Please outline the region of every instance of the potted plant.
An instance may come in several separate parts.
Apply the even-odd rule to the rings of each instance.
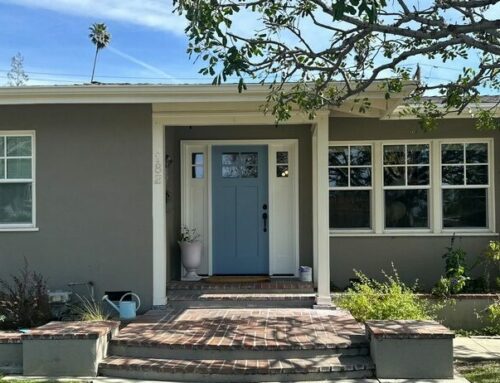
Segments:
[[[191,229],[186,226],[183,226],[179,235],[178,243],[180,247],[182,264],[187,273],[182,278],[182,280],[193,281],[197,281],[201,279],[196,272],[201,263],[202,244],[199,240],[200,236],[195,228]]]

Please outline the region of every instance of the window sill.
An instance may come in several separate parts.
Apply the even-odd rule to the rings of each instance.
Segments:
[[[450,237],[454,236],[459,237],[475,237],[479,236],[488,237],[499,236],[499,233],[492,232],[488,231],[483,232],[473,231],[467,232],[443,232],[439,233],[427,232],[392,232],[379,233],[369,232],[371,233],[363,232],[347,232],[343,233],[335,232],[330,232],[330,237]]]
[[[38,232],[40,228],[36,227],[0,227],[0,233],[3,232]]]

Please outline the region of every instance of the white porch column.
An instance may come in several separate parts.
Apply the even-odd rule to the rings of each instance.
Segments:
[[[165,168],[165,129],[164,125],[160,120],[153,117],[152,136],[152,211],[153,233],[153,304],[154,308],[163,308],[166,304],[167,263],[166,228],[166,191]]]
[[[321,113],[316,119],[313,128],[312,144],[313,152],[313,220],[313,230],[314,252],[317,280],[317,286],[316,307],[331,307],[330,286],[330,270],[329,229],[329,190],[328,167],[329,127],[329,113]]]

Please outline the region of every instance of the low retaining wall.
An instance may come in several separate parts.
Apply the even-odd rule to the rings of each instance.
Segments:
[[[0,332],[0,373],[7,374],[17,374],[22,373],[23,367],[23,355],[21,337],[21,333],[7,332]]]
[[[52,322],[33,330],[22,336],[23,348],[23,374],[29,376],[87,376],[92,377],[97,376],[98,365],[107,354],[108,338],[117,333],[119,323],[110,321],[97,321],[93,322]]]
[[[448,379],[453,378],[453,343],[454,333],[435,321],[416,321],[408,320],[390,321],[392,320],[366,321],[366,331],[370,341],[370,353],[376,367],[376,378],[395,379]]]
[[[499,294],[457,294],[447,301],[441,300],[429,294],[421,294],[422,299],[427,299],[430,303],[445,304],[437,313],[437,320],[447,327],[453,329],[475,330],[480,329],[488,325],[488,322],[479,316],[485,314],[485,310],[496,300]],[[333,293],[332,297],[335,301],[345,293]]]
[[[444,303],[444,307],[437,312],[438,318],[436,318],[446,326],[452,329],[477,330],[490,324],[486,321],[484,317],[486,309],[494,302],[498,295],[494,294],[460,294],[452,297],[453,298]],[[437,302],[436,298],[429,296],[424,297],[431,302]]]

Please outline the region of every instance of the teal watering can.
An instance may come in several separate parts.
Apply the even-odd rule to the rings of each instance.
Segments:
[[[118,306],[108,299],[108,295],[104,295],[102,299],[111,305],[119,314],[120,320],[132,320],[136,318],[136,313],[140,307],[141,303],[139,296],[134,293],[130,292],[123,295],[119,301]],[[137,301],[137,306],[135,301],[124,301],[123,298],[129,295],[133,296]]]

